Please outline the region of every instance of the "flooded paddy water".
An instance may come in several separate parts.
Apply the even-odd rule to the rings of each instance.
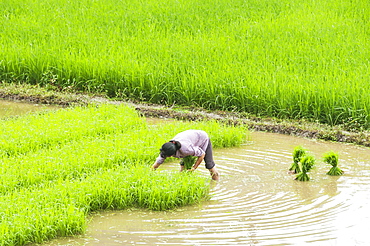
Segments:
[[[318,141],[271,133],[253,132],[250,141],[239,148],[218,149],[214,150],[214,156],[221,174],[221,179],[217,184],[210,181],[212,200],[197,205],[182,208],[172,211],[159,212],[137,209],[122,211],[111,211],[98,213],[91,218],[86,234],[77,238],[59,239],[44,245],[347,245],[370,245],[370,238],[367,234],[370,223],[370,149],[351,145]],[[316,167],[310,174],[311,180],[307,182],[294,181],[294,175],[287,173],[292,161],[292,151],[298,144],[309,150],[317,159]],[[339,166],[345,172],[343,176],[336,177],[325,175],[331,166],[322,162],[322,154],[331,150],[339,153]],[[161,165],[161,171],[178,170],[178,161]],[[199,167],[197,171],[209,176],[208,171],[203,167]]]

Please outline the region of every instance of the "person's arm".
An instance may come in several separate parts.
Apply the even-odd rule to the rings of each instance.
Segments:
[[[152,170],[156,170],[164,161],[166,158],[165,158],[160,155],[159,155],[155,161],[151,168]]]
[[[193,166],[189,171],[193,171],[197,169],[200,164],[203,160],[205,156],[205,154],[204,154],[200,156],[199,156],[197,160]]]

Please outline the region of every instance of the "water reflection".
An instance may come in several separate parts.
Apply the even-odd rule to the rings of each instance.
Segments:
[[[165,212],[155,212],[146,210],[132,209],[126,211],[104,212],[92,217],[86,234],[79,238],[57,240],[45,245],[213,245],[370,245],[370,240],[367,236],[368,225],[370,224],[370,216],[368,212],[370,207],[370,149],[361,147],[311,140],[283,135],[268,133],[254,132],[252,136],[253,141],[239,148],[215,150],[214,156],[222,176],[220,181],[212,189],[212,199],[202,204]],[[296,145],[301,145],[309,150],[317,159],[317,166],[310,174],[311,182],[298,182],[287,171],[292,161],[292,152]],[[339,165],[346,174],[335,178],[325,174],[331,167],[321,161],[323,153],[331,150],[339,153]],[[161,165],[163,169],[178,170],[177,163]],[[198,170],[208,176],[208,171],[200,167]]]

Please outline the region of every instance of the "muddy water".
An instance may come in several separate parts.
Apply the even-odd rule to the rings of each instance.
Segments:
[[[3,100],[0,100],[0,118],[4,118],[8,117],[15,116],[23,115],[28,113],[41,111],[60,108],[59,107],[55,106],[49,106],[38,104],[26,103]]]
[[[214,153],[222,179],[216,184],[211,183],[213,196],[211,200],[202,204],[165,212],[156,212],[145,210],[133,209],[126,211],[103,212],[92,217],[85,235],[78,238],[60,239],[45,245],[346,245],[370,245],[370,239],[368,235],[370,220],[370,149],[348,145],[317,141],[277,134],[254,132],[251,136],[253,140],[239,148],[219,149]],[[300,182],[293,180],[295,176],[287,172],[292,162],[292,151],[298,144],[310,150],[317,160],[316,168],[310,173],[311,182]],[[339,153],[339,165],[345,173],[342,177],[333,177],[325,174],[331,167],[321,161],[323,153],[331,150]],[[161,169],[178,169],[177,163],[161,165]],[[205,168],[200,168],[196,171],[209,175]]]

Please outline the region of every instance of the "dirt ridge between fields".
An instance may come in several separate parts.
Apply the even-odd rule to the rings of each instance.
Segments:
[[[285,120],[270,118],[255,117],[244,113],[221,111],[211,111],[199,108],[167,106],[117,100],[113,100],[101,95],[91,95],[79,93],[63,92],[48,90],[37,86],[23,85],[12,85],[1,83],[0,90],[0,98],[6,100],[43,104],[60,105],[65,107],[81,105],[108,103],[117,104],[124,103],[134,107],[143,117],[152,117],[192,121],[205,120],[214,120],[224,123],[234,125],[245,125],[249,130],[270,132],[303,137],[314,139],[319,139],[338,142],[349,143],[370,147],[370,131],[349,131],[344,129],[339,126],[332,126],[301,120]]]

